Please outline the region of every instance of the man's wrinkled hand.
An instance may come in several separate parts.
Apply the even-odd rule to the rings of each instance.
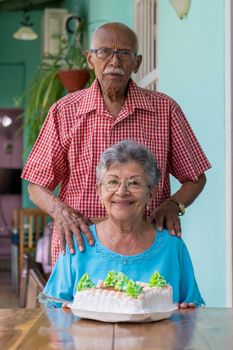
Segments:
[[[164,227],[168,230],[171,235],[175,235],[179,237],[181,237],[181,227],[179,215],[179,209],[175,202],[170,201],[172,200],[168,200],[163,203],[151,213],[151,215],[149,219],[150,222],[154,222],[158,231],[162,231]]]
[[[84,233],[90,245],[94,245],[94,239],[88,227],[93,223],[89,219],[83,215],[77,210],[75,210],[62,202],[59,198],[55,197],[53,201],[54,202],[53,215],[54,220],[59,232],[60,240],[61,251],[64,255],[66,242],[72,255],[75,251],[74,249],[73,234],[75,236],[79,249],[81,252],[84,250],[84,246],[83,239],[81,233],[82,232]]]

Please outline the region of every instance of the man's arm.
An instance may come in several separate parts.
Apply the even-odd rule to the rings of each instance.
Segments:
[[[173,235],[181,236],[181,228],[179,216],[179,209],[178,205],[171,200],[184,204],[185,207],[189,207],[202,191],[206,183],[206,178],[205,174],[201,174],[196,182],[190,181],[183,183],[180,189],[173,195],[152,212],[150,220],[156,223],[156,227],[160,232],[164,227]]]
[[[84,216],[77,210],[75,210],[67,205],[61,201],[59,197],[55,197],[51,191],[44,187],[29,182],[28,190],[30,198],[34,204],[53,218],[59,232],[61,249],[62,253],[65,254],[65,245],[67,242],[71,254],[74,253],[74,245],[72,236],[74,232],[80,251],[83,251],[84,247],[81,232],[85,234],[88,241],[91,246],[94,242],[93,237],[89,229],[91,222],[88,218]]]

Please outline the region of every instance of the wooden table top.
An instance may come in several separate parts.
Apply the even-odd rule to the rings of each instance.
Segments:
[[[170,349],[174,350],[191,349],[203,350],[208,349],[233,350],[233,309],[229,308],[202,308],[195,310],[178,310],[168,319],[151,323],[142,324],[126,323],[105,323],[89,320],[79,319],[71,313],[65,313],[60,309],[51,309],[47,311],[40,309],[4,309],[0,310],[0,349],[9,350],[23,349],[27,350],[48,349],[113,350],[141,350]]]

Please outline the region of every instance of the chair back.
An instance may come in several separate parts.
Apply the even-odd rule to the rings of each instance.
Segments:
[[[26,298],[26,308],[37,308],[42,307],[37,298],[38,294],[42,292],[46,283],[46,282],[39,270],[35,269],[30,269],[29,271],[29,275],[27,291]]]
[[[23,208],[19,210],[19,276],[21,275],[23,263],[23,255],[26,253],[31,256],[35,256],[36,243],[42,235],[44,227],[46,226],[48,215],[37,208]]]

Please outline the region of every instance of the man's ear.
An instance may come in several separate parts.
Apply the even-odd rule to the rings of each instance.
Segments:
[[[137,73],[140,67],[142,60],[142,55],[138,55],[137,57],[136,55],[135,67],[134,65],[133,72],[136,73]]]
[[[91,52],[89,51],[91,50],[87,50],[86,53],[86,59],[88,66],[90,70],[94,70],[93,57]]]

